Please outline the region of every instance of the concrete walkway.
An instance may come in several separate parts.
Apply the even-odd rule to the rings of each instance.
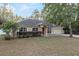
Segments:
[[[71,36],[68,34],[59,34],[62,36]],[[79,37],[79,35],[73,35],[73,37]]]
[[[52,35],[56,35],[63,36],[67,36],[68,38],[69,34],[50,34]],[[73,35],[73,37],[79,37],[79,35]]]

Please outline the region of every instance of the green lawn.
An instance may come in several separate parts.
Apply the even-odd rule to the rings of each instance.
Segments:
[[[0,40],[0,55],[16,56],[18,55],[19,56],[23,55],[26,56],[28,55],[33,56],[38,56],[36,55],[41,56],[64,56],[62,55],[66,56],[70,56],[77,55],[79,56],[79,38],[73,38],[65,37],[57,36],[54,36],[50,37],[33,37],[21,39],[9,40]]]

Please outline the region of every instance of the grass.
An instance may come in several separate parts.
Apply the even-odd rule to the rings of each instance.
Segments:
[[[58,36],[51,36],[47,37],[33,37],[21,39],[23,38],[20,39],[10,40],[0,40],[0,55],[5,56],[79,56],[79,38],[73,38]]]

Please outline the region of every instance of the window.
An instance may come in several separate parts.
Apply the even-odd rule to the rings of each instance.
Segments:
[[[38,31],[38,28],[33,28],[32,31]]]
[[[23,28],[20,28],[20,32],[24,31],[23,30]]]
[[[27,30],[27,28],[24,28],[24,32],[28,31]]]
[[[27,30],[27,28],[20,28],[20,32],[26,32]]]

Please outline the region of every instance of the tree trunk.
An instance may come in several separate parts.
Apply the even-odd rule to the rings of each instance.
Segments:
[[[70,37],[73,37],[72,28],[71,23],[70,21],[69,27]]]
[[[15,39],[15,36],[16,28],[12,28],[12,31],[13,39]]]
[[[12,34],[13,40],[15,37],[15,32],[16,31],[12,30]]]
[[[10,35],[7,31],[5,38],[5,40],[10,40]]]

